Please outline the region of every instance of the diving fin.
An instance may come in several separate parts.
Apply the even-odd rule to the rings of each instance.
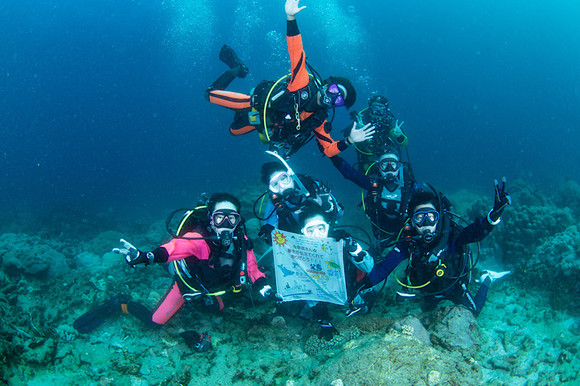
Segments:
[[[233,70],[235,70],[236,76],[240,78],[245,78],[249,71],[248,67],[241,61],[235,51],[228,45],[224,44],[221,48],[219,55],[219,59],[227,65]]]
[[[111,297],[103,304],[87,312],[74,321],[73,326],[75,329],[81,333],[87,333],[95,329],[105,322],[106,319],[115,314],[119,313],[122,309],[122,304],[126,304],[131,298],[127,295],[122,295],[116,294]]]
[[[212,344],[211,339],[207,332],[201,334],[196,331],[192,330],[187,330],[189,331],[184,331],[179,334],[185,341],[185,342],[190,349],[195,352],[205,352],[213,348]]]

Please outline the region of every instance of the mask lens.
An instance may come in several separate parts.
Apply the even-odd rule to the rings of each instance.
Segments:
[[[400,166],[400,162],[394,159],[387,159],[389,158],[382,160],[379,165],[382,171],[396,171],[398,170]]]
[[[238,213],[232,210],[227,210],[223,209],[225,210],[215,211],[212,215],[212,219],[214,226],[219,227],[223,227],[232,229],[236,227],[240,221],[241,217]]]
[[[343,106],[345,102],[343,97],[337,84],[332,84],[327,88],[324,99],[324,103],[330,106],[334,106],[338,107]]]
[[[270,182],[269,187],[270,191],[274,193],[279,193],[288,188],[292,186],[292,180],[289,174],[284,172],[282,172],[278,175],[274,176]]]
[[[432,210],[430,211],[419,211],[414,214],[412,218],[413,223],[420,227],[425,226],[431,226],[436,224],[439,218],[439,212]]]

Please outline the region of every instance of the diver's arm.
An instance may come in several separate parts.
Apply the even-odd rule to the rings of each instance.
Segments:
[[[324,121],[324,123],[315,129],[313,132],[318,142],[320,150],[328,157],[333,157],[337,155],[341,152],[347,149],[349,145],[346,140],[334,141],[325,128],[328,122]]]
[[[388,253],[384,260],[379,263],[375,265],[371,272],[368,274],[368,278],[373,286],[386,279],[391,272],[403,261],[407,259],[408,249],[400,242],[395,248]]]
[[[460,246],[475,242],[481,241],[490,233],[493,228],[484,217],[477,217],[473,223],[463,229],[456,239],[455,242],[456,246]]]
[[[333,156],[335,157],[330,157],[330,159],[337,170],[342,174],[344,178],[349,180],[353,182],[358,186],[363,189],[367,191],[372,188],[372,182],[370,178],[364,175],[356,170],[345,160],[339,156]]]
[[[298,7],[298,0],[286,0],[287,28],[287,43],[291,66],[291,76],[290,81],[287,87],[289,91],[293,92],[307,86],[309,82],[309,77],[306,68],[306,56],[303,47],[302,39],[298,27],[295,15],[306,7]]]
[[[474,223],[463,229],[457,239],[456,244],[461,245],[479,241],[488,235],[494,227],[500,223],[502,214],[505,208],[509,205],[511,205],[511,198],[505,189],[506,187],[506,178],[502,177],[501,183],[497,180],[494,181],[494,189],[495,193],[494,200],[494,205],[492,209],[486,217],[477,217]]]
[[[182,259],[190,256],[194,256],[200,260],[208,260],[211,252],[209,246],[201,234],[193,232],[188,232],[183,235],[183,238],[176,238],[171,240],[154,251],[155,262],[169,262]],[[191,239],[193,238],[201,238],[199,239]]]

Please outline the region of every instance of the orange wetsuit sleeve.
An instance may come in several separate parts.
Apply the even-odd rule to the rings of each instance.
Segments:
[[[318,142],[321,151],[328,157],[333,157],[337,155],[348,147],[348,145],[345,140],[337,141],[333,140],[329,133],[324,129],[328,122],[324,121],[320,126],[316,128],[313,132]]]
[[[291,21],[287,21],[287,43],[291,66],[291,76],[290,81],[287,87],[289,91],[294,92],[308,85],[309,81],[309,77],[306,68],[306,59],[301,36],[295,19]]]

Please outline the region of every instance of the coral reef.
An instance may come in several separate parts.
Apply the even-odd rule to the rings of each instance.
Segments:
[[[429,314],[421,311],[419,301],[395,302],[396,283],[391,278],[379,295],[371,313],[347,318],[342,307],[331,307],[333,323],[341,333],[328,343],[316,337],[317,324],[296,317],[276,315],[274,303],[259,303],[248,290],[245,295],[225,297],[226,309],[218,313],[198,303],[186,304],[163,329],[147,329],[137,318],[119,313],[89,334],[80,334],[71,326],[74,320],[115,293],[123,293],[153,309],[173,280],[163,265],[132,268],[111,251],[122,237],[143,248],[153,247],[167,238],[163,220],[114,224],[105,215],[79,216],[79,212],[51,214],[48,225],[54,227],[57,222],[68,224],[61,232],[38,227],[0,235],[0,314],[0,384],[135,384],[243,385],[266,384],[424,384],[542,384],[575,383],[580,375],[580,351],[577,343],[580,336],[579,271],[580,233],[578,229],[578,185],[570,181],[547,195],[521,180],[509,186],[515,204],[506,210],[502,222],[483,243],[486,254],[501,254],[514,273],[491,287],[486,305],[476,320],[466,309],[441,306]],[[471,192],[458,192],[456,210],[470,220],[490,209],[491,197],[478,198]],[[206,353],[193,353],[178,334],[186,328],[211,333],[214,349]],[[251,201],[259,195],[259,187],[246,186],[243,191],[245,217],[251,218]],[[257,234],[258,222],[249,220],[250,235]],[[357,220],[348,225],[367,226],[364,218]],[[104,221],[92,229],[84,221]]]

